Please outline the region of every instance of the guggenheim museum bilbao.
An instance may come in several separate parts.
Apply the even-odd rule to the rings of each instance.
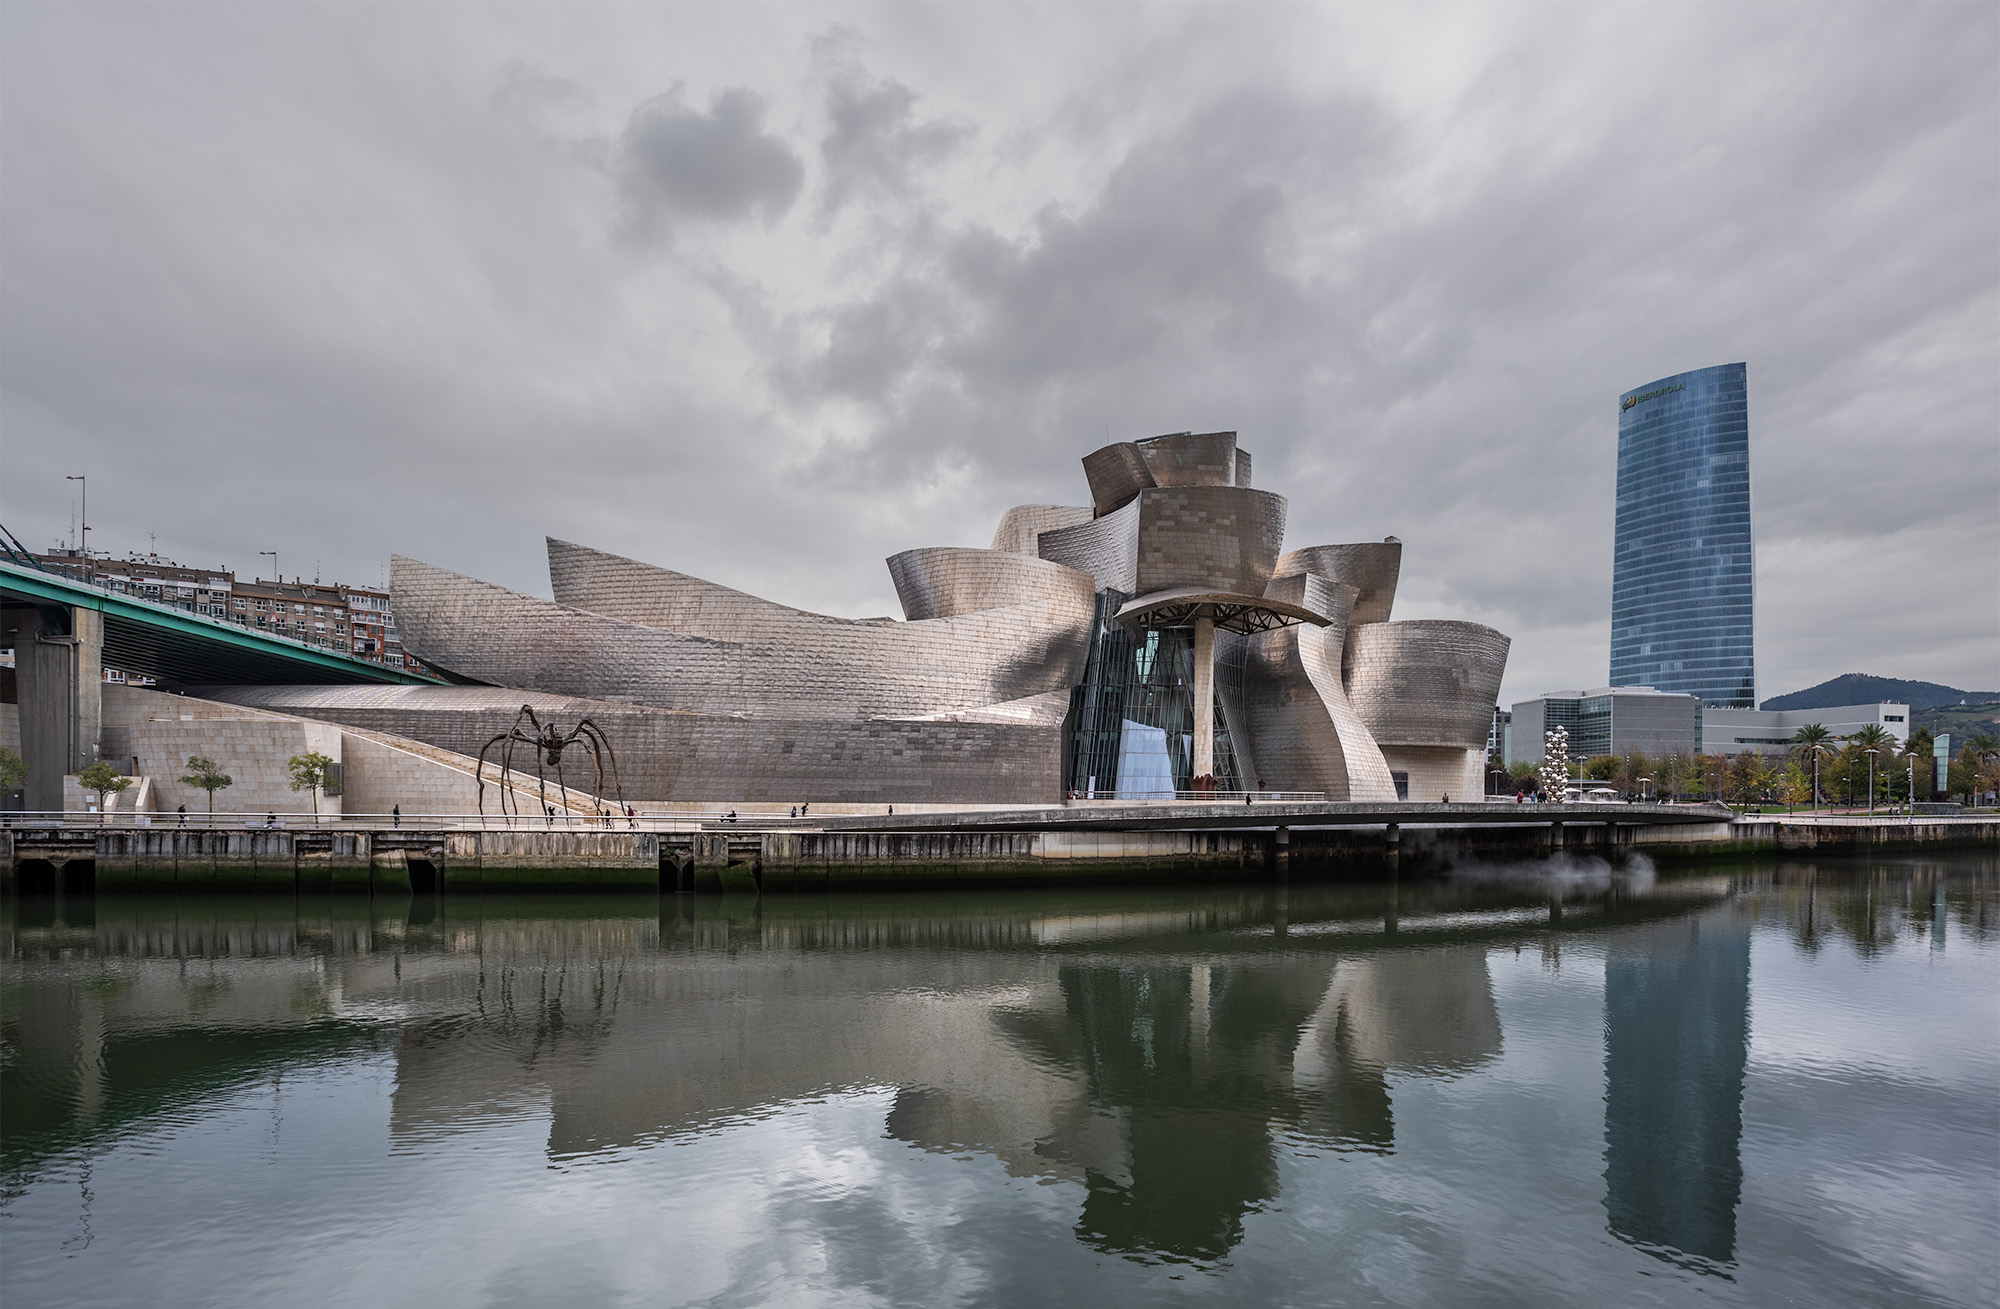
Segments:
[[[1287,499],[1252,485],[1250,457],[1229,431],[1111,444],[1083,458],[1088,506],[1021,505],[1004,513],[990,548],[919,547],[887,560],[905,618],[846,619],[802,611],[668,569],[549,539],[550,601],[397,556],[391,586],[405,646],[458,684],[446,687],[238,687],[223,694],[241,703],[395,734],[473,756],[526,705],[565,724],[587,714],[614,744],[626,799],[643,802],[1048,803],[1065,797],[1138,799],[1252,790],[1322,793],[1329,800],[1476,798],[1481,792],[1486,742],[1510,640],[1469,621],[1390,621],[1403,548],[1397,540],[1284,549]]]

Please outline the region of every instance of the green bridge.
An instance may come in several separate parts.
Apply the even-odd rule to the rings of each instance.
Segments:
[[[24,758],[30,768],[25,806],[32,811],[62,808],[62,776],[79,772],[98,757],[102,717],[102,670],[106,665],[155,678],[165,690],[195,684],[441,684],[434,677],[365,660],[117,592],[66,576],[0,559],[0,644],[14,648]]]

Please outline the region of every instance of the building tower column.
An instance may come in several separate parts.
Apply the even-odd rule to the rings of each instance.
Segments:
[[[1212,616],[1203,613],[1195,619],[1193,649],[1194,672],[1193,703],[1194,707],[1192,772],[1195,778],[1214,776],[1214,680],[1215,626]]]
[[[63,808],[63,777],[80,772],[98,758],[101,735],[103,614],[93,609],[71,608],[64,625],[59,614],[44,610],[38,622],[27,616],[14,631],[23,759],[30,771],[24,790],[27,809],[53,811]]]

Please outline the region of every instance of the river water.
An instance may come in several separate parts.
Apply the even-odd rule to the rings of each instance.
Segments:
[[[2000,1300],[2000,859],[1985,854],[1868,864],[1767,862],[1673,877],[1579,861],[1492,867],[1399,884],[844,897],[362,900],[220,897],[9,903],[0,981],[0,1282],[6,1305],[425,1305],[801,1304],[1991,1305]]]

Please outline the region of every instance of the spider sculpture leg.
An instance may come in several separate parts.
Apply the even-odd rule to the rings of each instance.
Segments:
[[[585,718],[579,722],[578,731],[589,744],[597,767],[597,787],[599,796],[603,794],[603,780],[604,762],[608,758],[610,762],[616,801],[621,814],[625,806],[615,754],[608,739],[592,719]]]

